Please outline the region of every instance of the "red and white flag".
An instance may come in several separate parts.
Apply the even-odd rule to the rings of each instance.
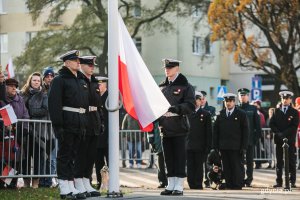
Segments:
[[[5,126],[8,126],[12,124],[17,122],[17,118],[15,113],[11,105],[9,104],[1,108],[0,109],[0,114],[3,120]]]
[[[14,69],[13,65],[12,58],[10,58],[8,63],[6,67],[7,75],[8,73],[8,78],[12,78],[15,77]]]
[[[9,176],[14,175],[18,172],[15,170],[11,167],[6,165],[3,170],[2,172],[2,176]],[[4,179],[0,179],[8,185],[10,185],[10,184],[12,180],[12,178],[2,178]]]
[[[143,131],[150,131],[154,128],[152,122],[159,118],[161,116],[166,113],[170,105],[165,97],[154,80],[138,51],[126,27],[120,14],[119,15],[119,54],[118,58],[119,72],[119,89],[123,97],[123,104],[125,109],[130,116],[139,121]]]

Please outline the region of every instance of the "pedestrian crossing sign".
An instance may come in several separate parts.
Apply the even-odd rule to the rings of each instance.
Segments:
[[[218,89],[217,100],[223,100],[223,96],[226,92],[227,94],[227,87],[225,86],[218,86]]]

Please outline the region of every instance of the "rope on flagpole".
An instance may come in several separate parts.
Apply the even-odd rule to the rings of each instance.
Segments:
[[[112,112],[116,112],[114,111],[120,110],[123,105],[123,98],[121,93],[119,90],[119,97],[120,97],[119,101],[119,105],[117,107],[113,109],[109,108],[108,103],[108,97],[105,102],[105,109],[106,107],[107,111]]]

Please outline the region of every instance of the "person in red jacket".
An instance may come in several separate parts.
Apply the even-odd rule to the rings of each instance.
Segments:
[[[300,160],[300,122],[298,125],[297,137],[296,146],[298,149],[298,153],[299,159],[297,160]],[[299,114],[299,118],[300,116],[300,97],[297,97],[295,100],[295,108],[298,112]],[[298,163],[298,169],[300,169],[300,163]]]

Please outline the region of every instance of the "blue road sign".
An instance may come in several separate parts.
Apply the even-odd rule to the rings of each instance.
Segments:
[[[223,100],[223,96],[226,92],[227,94],[227,87],[225,86],[218,86],[217,100]]]

